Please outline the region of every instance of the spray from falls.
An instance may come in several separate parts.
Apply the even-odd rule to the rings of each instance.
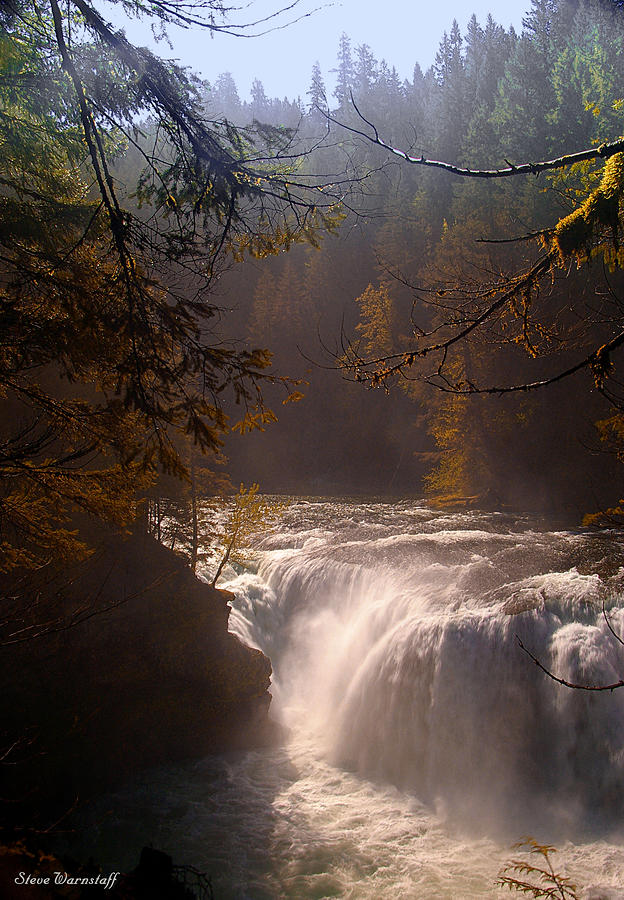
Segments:
[[[571,834],[614,825],[624,797],[624,692],[588,694],[566,690],[545,676],[520,649],[517,636],[548,668],[567,680],[582,683],[610,683],[624,672],[624,648],[614,639],[602,614],[602,601],[608,603],[611,626],[620,634],[624,629],[624,611],[617,608],[623,582],[620,570],[607,579],[573,564],[581,558],[599,563],[603,546],[591,536],[512,529],[495,517],[445,517],[419,511],[364,507],[337,528],[319,528],[315,516],[329,512],[309,506],[291,513],[292,529],[265,541],[263,560],[256,575],[242,575],[229,585],[241,598],[232,624],[271,656],[275,670],[277,711],[295,734],[311,735],[326,758],[340,768],[408,791],[455,823],[491,833],[505,829],[515,836],[534,827],[537,821],[552,833]]]

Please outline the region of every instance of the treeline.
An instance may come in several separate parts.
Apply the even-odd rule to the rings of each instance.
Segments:
[[[149,500],[158,531],[161,499],[174,496],[196,509],[198,496],[244,481],[274,492],[411,494],[473,499],[475,503],[582,513],[615,503],[624,430],[615,359],[608,353],[543,391],[506,393],[506,388],[550,379],[622,330],[620,236],[622,183],[592,195],[605,172],[595,161],[549,174],[499,181],[463,178],[414,165],[374,143],[375,134],[407,154],[483,167],[534,161],[613,140],[622,132],[624,22],[618,4],[588,0],[533,0],[520,33],[472,17],[464,35],[455,22],[442,38],[432,67],[403,82],[391,65],[343,35],[338,43],[335,90],[329,95],[317,64],[305,100],[270,99],[257,80],[249,102],[243,102],[229,73],[209,86],[127,42],[84,0],[74,0],[82,31],[56,0],[43,13],[37,0],[15,0],[1,9],[0,239],[3,249],[0,457],[0,546],[5,570],[73,557],[85,549],[74,514],[129,523]],[[575,209],[580,213],[561,237],[561,259],[572,263],[527,286],[447,352],[392,371],[383,362],[411,349],[419,338],[478,321],[484,302],[536,263],[548,228]],[[592,256],[597,219],[612,236],[610,256]],[[494,395],[479,395],[474,387],[499,388]]]
[[[241,103],[231,75],[222,75],[206,94],[207,109],[240,123],[254,118],[297,129],[309,146],[331,131],[299,164],[314,172],[339,172],[347,159],[356,161],[361,180],[346,199],[347,215],[338,235],[325,238],[319,247],[297,246],[288,253],[246,262],[229,273],[222,286],[222,305],[233,309],[230,324],[252,344],[271,347],[277,368],[306,380],[304,401],[287,409],[275,404],[279,422],[246,443],[230,440],[227,447],[235,474],[247,473],[269,489],[307,491],[428,492],[437,497],[472,497],[476,502],[579,513],[617,502],[612,485],[619,476],[611,445],[619,420],[588,372],[536,392],[467,397],[428,386],[426,375],[380,381],[379,390],[367,390],[357,383],[357,365],[338,372],[342,359],[383,357],[408,347],[416,334],[474,314],[475,298],[530,266],[539,251],[535,241],[508,241],[545,229],[573,209],[598,177],[590,164],[577,165],[567,174],[485,182],[412,167],[335,123],[372,135],[371,122],[385,142],[408,153],[480,168],[543,160],[611,140],[621,134],[624,93],[624,18],[616,3],[532,0],[520,35],[489,18],[482,24],[473,16],[463,35],[456,21],[443,36],[432,67],[424,73],[417,64],[411,80],[401,81],[390,62],[376,60],[368,45],[353,46],[346,34],[339,39],[335,90],[330,97],[316,64],[305,103],[269,100],[256,80],[251,103]],[[449,364],[453,382],[505,387],[541,379],[574,362],[592,341],[607,339],[621,319],[621,273],[597,264],[564,274],[505,312],[487,334],[464,340]]]

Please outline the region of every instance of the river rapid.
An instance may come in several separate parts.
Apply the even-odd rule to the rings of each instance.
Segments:
[[[211,875],[216,897],[257,900],[324,898],[448,898],[452,900],[505,896],[494,883],[503,862],[519,853],[509,846],[526,835],[558,847],[552,862],[576,883],[584,900],[624,900],[624,690],[590,693],[571,690],[550,680],[520,647],[519,640],[543,665],[565,681],[607,685],[624,677],[624,647],[611,632],[624,636],[624,535],[542,530],[536,522],[494,514],[436,512],[418,503],[296,499],[289,504],[277,530],[257,540],[257,560],[250,569],[227,569],[220,584],[235,594],[229,628],[270,656],[274,667],[272,715],[286,726],[285,742],[277,748],[208,758],[192,764],[159,768],[103,805],[123,812],[94,818],[101,861],[131,867],[147,835],[157,847]]]

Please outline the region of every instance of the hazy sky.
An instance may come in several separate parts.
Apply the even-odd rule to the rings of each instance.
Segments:
[[[138,43],[148,44],[162,56],[179,60],[212,82],[221,72],[229,71],[234,75],[242,98],[246,99],[253,79],[257,77],[263,82],[268,97],[306,98],[313,63],[318,59],[329,91],[332,87],[333,76],[330,71],[335,65],[339,37],[344,30],[351,38],[353,45],[367,43],[378,60],[384,59],[396,68],[401,78],[410,78],[416,61],[425,70],[432,63],[441,38],[456,18],[463,33],[472,12],[483,25],[489,12],[500,25],[521,30],[522,19],[530,5],[530,0],[412,0],[338,0],[325,6],[312,0],[303,0],[286,18],[292,19],[319,6],[318,11],[285,29],[253,39],[219,35],[212,39],[198,28],[192,31],[170,30],[173,51],[163,42],[154,44],[148,27],[134,23],[126,28],[128,37]],[[234,20],[247,21],[259,18],[280,7],[278,0],[252,0]],[[109,6],[103,12],[110,17]]]

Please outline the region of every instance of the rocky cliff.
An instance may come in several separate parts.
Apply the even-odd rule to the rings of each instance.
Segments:
[[[8,759],[16,765],[0,767],[2,796],[41,813],[43,818],[75,800],[114,786],[144,767],[205,753],[269,743],[276,735],[268,717],[271,662],[259,651],[248,647],[227,630],[231,596],[197,580],[183,561],[143,533],[124,536],[108,535],[91,558],[73,569],[43,574],[17,586],[22,620],[4,632],[5,643],[1,651],[3,747],[14,746]]]

